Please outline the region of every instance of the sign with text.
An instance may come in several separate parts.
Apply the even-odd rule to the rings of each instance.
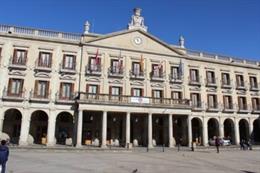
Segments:
[[[131,97],[131,103],[135,103],[144,104],[149,104],[149,98],[137,97]]]

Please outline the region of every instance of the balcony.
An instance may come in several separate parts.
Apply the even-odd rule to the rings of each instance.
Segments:
[[[197,77],[196,79],[191,79],[189,76],[188,80],[189,78],[189,85],[200,86],[201,86],[201,77]]]
[[[9,61],[9,68],[11,69],[26,70],[27,66],[26,68],[26,62],[27,62],[26,58],[22,58],[18,59],[13,57],[11,57]]]
[[[203,111],[204,110],[203,103],[202,102],[198,102],[196,103],[191,103],[192,111]]]
[[[177,100],[168,98],[162,98],[142,97],[138,97],[122,95],[118,95],[100,94],[80,93],[80,100],[79,102],[83,104],[91,104],[102,105],[100,104],[107,105],[114,105],[129,106],[144,107],[148,107],[171,108],[190,109],[190,107],[189,100],[185,99],[181,100]]]
[[[39,94],[39,93],[32,90],[30,93],[30,97],[29,98],[30,102],[39,102],[46,103],[50,102],[50,95],[52,94],[48,93],[44,94]]]
[[[5,88],[4,87],[2,99],[8,101],[16,101],[21,102],[25,100],[25,90],[17,93],[12,93]]]
[[[250,87],[250,91],[260,91],[260,87],[259,89],[260,83],[254,83],[256,84],[251,84]]]
[[[250,107],[251,106],[244,104],[240,104],[242,105],[238,105],[238,112],[241,113],[250,113],[251,112]]]
[[[144,80],[145,78],[145,72],[143,71],[130,71],[129,74],[131,79],[140,80]]]
[[[165,79],[165,73],[162,72],[156,73],[152,71],[150,74],[150,79],[153,81],[163,82]]]
[[[252,108],[252,113],[256,114],[260,114],[260,105],[258,105]]]
[[[245,82],[240,82],[242,83],[237,83],[236,85],[236,89],[239,90],[246,90]]]
[[[123,69],[115,66],[110,66],[112,67],[108,68],[108,76],[110,77],[123,78],[124,77],[124,73]]]
[[[213,105],[209,105],[209,104],[206,105],[207,109],[205,109],[209,112],[219,112],[220,111],[219,104],[217,103],[213,103]]]
[[[221,82],[221,88],[227,89],[231,89],[232,88],[231,81],[224,81],[226,82],[222,81]]]
[[[60,65],[60,73],[64,73],[75,74],[76,72],[75,65],[74,63],[71,67],[67,67],[61,64]]]
[[[35,63],[35,70],[40,71],[47,72],[51,72],[52,71],[51,67],[51,63],[45,64],[47,63],[42,63],[37,60]]]
[[[71,94],[67,96],[63,96],[60,92],[57,92],[55,95],[55,101],[56,103],[65,104],[73,104],[75,102],[74,98],[74,94],[71,93]]]
[[[179,84],[183,83],[183,80],[182,76],[178,75],[178,76],[171,74],[170,73],[169,78],[170,82],[173,83],[177,83]]]
[[[233,105],[232,103],[228,105],[223,105],[222,113],[223,112],[227,113],[231,113],[235,112],[235,105]]]
[[[88,75],[101,76],[101,65],[92,64],[88,64],[85,68],[85,72],[87,76]]]
[[[206,86],[207,87],[217,87],[216,79],[217,80],[216,78],[215,78],[211,80],[210,80],[206,78],[205,80]]]

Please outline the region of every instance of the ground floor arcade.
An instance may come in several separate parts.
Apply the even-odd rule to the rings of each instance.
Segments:
[[[190,146],[193,141],[198,145],[207,146],[209,140],[217,136],[231,140],[232,144],[239,144],[240,140],[251,140],[256,144],[260,143],[260,118],[247,118],[215,117],[211,116],[207,117],[197,116],[186,114],[153,113],[137,112],[127,112],[84,110],[79,110],[77,121],[72,111],[49,111],[39,110],[25,111],[14,108],[10,108],[5,110],[1,118],[0,125],[1,134],[9,137],[10,143],[22,145],[35,144],[43,144],[48,146],[59,145],[72,145],[73,137],[75,137],[76,146],[79,147],[86,145],[100,147],[114,146],[121,147],[138,147],[136,146],[147,147],[163,146],[174,147],[178,142],[182,145]]]

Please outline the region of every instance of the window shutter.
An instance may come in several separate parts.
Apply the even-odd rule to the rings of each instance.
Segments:
[[[49,58],[49,62],[48,67],[50,67],[51,69],[52,65],[52,55],[54,54],[50,53]]]
[[[97,94],[100,94],[100,87],[101,86],[97,85]]]
[[[14,49],[13,57],[12,62],[13,63],[15,63],[17,60],[17,49]]]
[[[152,98],[154,98],[154,90],[152,90]]]
[[[134,96],[134,88],[131,88],[131,96]]]
[[[26,64],[27,62],[27,58],[28,50],[25,50],[25,54],[24,57],[25,55],[24,60],[23,64]]]
[[[76,68],[76,56],[74,54],[73,59],[73,70],[77,69]]]
[[[141,97],[144,97],[144,89],[142,87],[141,92]]]
[[[2,47],[1,49],[0,47],[0,59],[1,57]]]
[[[112,86],[109,86],[109,95],[112,95]]]
[[[39,95],[38,90],[38,86],[39,80],[35,80],[34,90],[33,95],[36,95],[34,94]]]
[[[71,86],[71,93],[70,94],[71,98],[70,98],[71,100],[74,95],[74,83],[72,83]]]
[[[63,98],[62,92],[63,93],[62,91],[63,85],[63,84],[61,81],[60,85],[59,98]]]
[[[86,84],[86,93],[89,93],[89,84]]]
[[[64,54],[63,57],[62,67],[64,70],[65,66],[66,54]]]
[[[22,79],[19,81],[21,82],[20,85],[20,94],[22,94],[23,90],[23,88],[24,80]]]
[[[42,60],[41,55],[42,57],[42,52],[39,52],[38,61],[38,66],[42,66]]]
[[[13,79],[11,78],[10,78],[8,83],[8,87],[7,92],[9,94],[11,93],[11,89],[12,85],[11,87]]]
[[[119,87],[119,95],[122,95],[123,93],[123,87]]]
[[[164,98],[164,92],[165,91],[161,90],[161,98]]]

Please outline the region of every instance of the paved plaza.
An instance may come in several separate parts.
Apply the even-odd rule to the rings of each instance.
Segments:
[[[202,150],[193,152],[189,151],[183,151],[177,152],[176,150],[164,152],[157,150],[155,151],[145,152],[145,150],[135,151],[94,151],[86,150],[82,151],[76,150],[69,151],[61,150],[31,150],[11,149],[8,165],[7,173],[93,173],[130,173],[134,172],[139,173],[180,173],[178,172],[185,173],[195,172],[202,173],[240,173],[260,173],[260,150],[248,151],[242,151],[235,149],[227,151],[222,150],[220,154],[218,154],[213,150]]]

